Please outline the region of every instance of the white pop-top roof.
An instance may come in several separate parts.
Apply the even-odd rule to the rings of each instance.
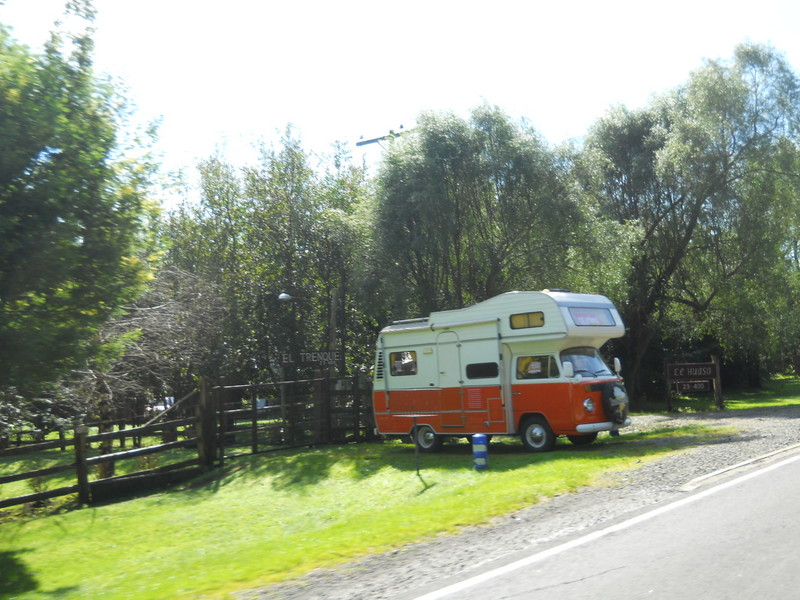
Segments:
[[[624,334],[624,327],[615,306],[608,298],[598,295],[545,290],[541,291],[518,291],[504,293],[468,307],[452,310],[434,312],[428,317],[395,322],[381,331],[386,334],[409,332],[436,331],[477,327],[490,323],[502,337],[536,336],[572,336],[610,338],[619,337]],[[544,325],[533,329],[511,329],[510,315],[542,312]],[[595,319],[599,315],[609,318],[605,323]],[[590,309],[580,312],[581,308]]]

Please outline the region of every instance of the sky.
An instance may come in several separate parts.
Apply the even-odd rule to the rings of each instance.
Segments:
[[[422,111],[451,111],[464,117],[483,102],[498,106],[515,120],[523,119],[552,144],[580,139],[611,106],[644,107],[651,98],[682,84],[707,59],[731,59],[736,45],[745,42],[767,43],[783,53],[796,71],[800,71],[800,3],[795,0],[726,1],[682,0],[563,0],[555,2],[536,0],[405,0],[399,3],[368,0],[96,0],[96,68],[124,84],[142,122],[161,118],[159,150],[168,169],[188,167],[218,151],[236,163],[253,162],[259,140],[276,145],[289,123],[305,149],[318,155],[330,152],[334,141],[345,143],[356,159],[374,163],[383,151],[380,145],[356,146],[358,139],[378,137],[401,127],[411,129]],[[38,50],[62,11],[65,0],[0,0],[0,22],[11,27],[14,38]]]

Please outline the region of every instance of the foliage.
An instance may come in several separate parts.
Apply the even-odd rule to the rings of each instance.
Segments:
[[[644,390],[649,366],[660,371],[662,343],[669,339],[673,356],[678,349],[711,342],[734,358],[770,352],[763,339],[771,333],[778,347],[789,341],[774,327],[780,319],[796,312],[787,302],[794,278],[786,260],[797,217],[797,134],[800,123],[800,85],[783,58],[768,48],[747,45],[739,47],[731,64],[712,61],[691,76],[687,84],[638,111],[616,108],[596,124],[587,140],[579,171],[605,213],[638,229],[622,310],[630,332],[628,343],[629,376],[635,392]]]
[[[83,407],[83,413],[91,419],[124,418],[143,414],[146,407],[163,404],[165,398],[170,396],[178,400],[195,389],[197,374],[206,374],[216,380],[220,371],[219,356],[222,343],[222,323],[226,308],[214,284],[170,266],[164,266],[158,272],[145,294],[125,307],[125,314],[107,323],[97,335],[108,345],[119,347],[110,360],[104,361],[97,357],[58,386],[59,399],[67,406],[80,407],[80,398],[98,398],[98,391],[102,396],[102,407],[106,414],[100,414],[93,405]]]
[[[465,121],[451,114],[423,113],[417,128],[394,142],[379,173],[380,197],[376,218],[376,237],[381,263],[401,306],[414,297],[410,310],[424,315],[433,310],[461,307],[513,289],[559,287],[564,278],[568,248],[591,247],[590,240],[576,235],[586,216],[568,192],[564,166],[533,132],[512,123],[507,116],[494,107],[481,106]]]
[[[581,147],[550,148],[525,123],[516,123],[496,107],[480,105],[465,119],[450,113],[423,113],[414,129],[394,138],[374,179],[339,146],[318,165],[289,128],[277,147],[263,145],[259,163],[241,168],[216,155],[198,164],[199,198],[188,198],[160,223],[158,241],[147,233],[156,225],[143,194],[151,172],[145,162],[123,159],[119,134],[125,106],[92,72],[90,31],[71,37],[72,53],[66,55],[62,38],[55,34],[42,57],[33,56],[2,33],[0,133],[4,140],[0,160],[0,262],[0,381],[9,402],[0,407],[0,419],[32,419],[43,425],[98,410],[136,406],[188,391],[198,376],[241,383],[320,375],[320,370],[288,368],[281,359],[300,350],[344,349],[336,370],[342,375],[369,368],[376,331],[389,321],[467,305],[513,289],[565,288],[608,295],[620,308],[629,333],[611,349],[625,351],[625,376],[634,400],[663,399],[663,358],[706,361],[709,353],[723,353],[727,364],[742,362],[752,384],[763,369],[782,370],[793,355],[800,369],[798,180],[799,82],[782,56],[768,46],[742,45],[731,61],[709,61],[683,85],[634,111],[619,106],[597,121]],[[157,276],[141,296],[153,255],[160,242],[167,248]],[[71,9],[91,21],[91,3],[78,0]],[[68,382],[55,392],[31,393],[60,378]]]
[[[118,134],[125,117],[125,108],[112,89],[94,74],[92,66],[92,31],[88,20],[86,30],[66,36],[54,31],[41,56],[14,42],[5,28],[0,27],[0,240],[0,388],[15,387],[25,398],[110,347],[97,335],[103,325],[141,292],[149,276],[153,240],[148,235],[152,207],[144,197],[150,170],[144,162],[127,159],[119,153]],[[89,2],[72,2],[69,7],[75,16],[91,19],[92,11]]]
[[[309,165],[309,158],[288,129],[279,149],[263,146],[258,166],[237,169],[217,156],[200,163],[201,195],[199,204],[186,203],[168,218],[165,235],[172,243],[165,262],[214,286],[223,304],[220,325],[218,352],[219,363],[216,372],[194,372],[215,378],[221,376],[233,381],[273,381],[302,374],[282,371],[281,358],[283,353],[347,347],[349,354],[337,367],[342,374],[368,362],[363,343],[372,327],[370,318],[355,306],[355,297],[361,293],[357,284],[365,278],[359,267],[365,263],[357,258],[367,253],[366,218],[362,205],[368,200],[368,188],[363,168],[354,167],[340,151],[336,156],[332,168],[320,178]],[[293,299],[283,303],[278,297],[284,292]]]
[[[202,164],[203,201],[173,223],[190,235],[173,235],[172,260],[182,268],[221,283],[226,311],[224,372],[244,380],[279,376],[276,357],[285,350],[347,346],[347,363],[367,365],[374,332],[387,321],[467,305],[511,289],[565,288],[606,294],[620,306],[630,333],[612,351],[626,350],[626,378],[634,394],[664,395],[661,374],[664,357],[706,360],[711,352],[756,365],[795,350],[797,267],[796,78],[779,55],[767,47],[741,46],[732,62],[709,62],[680,87],[639,110],[614,109],[594,126],[583,147],[550,149],[524,124],[515,124],[496,107],[480,106],[466,120],[449,113],[423,113],[414,129],[394,138],[377,174],[375,195],[364,173],[335,157],[334,168],[321,177],[314,173],[298,142],[287,135],[280,151],[266,150],[260,166],[238,171],[217,158]],[[275,298],[283,290],[298,300],[283,306]]]

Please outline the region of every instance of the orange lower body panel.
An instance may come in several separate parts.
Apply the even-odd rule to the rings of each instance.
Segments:
[[[373,403],[378,431],[385,434],[408,434],[415,423],[431,425],[437,433],[455,435],[465,435],[475,433],[509,433],[505,418],[500,386],[482,387],[434,389],[396,390],[390,392],[378,391],[373,393]]]
[[[437,433],[447,435],[470,435],[476,433],[514,433],[526,414],[540,414],[545,417],[556,435],[576,434],[577,424],[605,422],[607,419],[602,407],[602,393],[588,385],[562,382],[545,383],[528,382],[512,385],[513,409],[509,412],[503,400],[500,386],[380,391],[373,392],[373,404],[378,431],[383,434],[408,434],[415,424],[429,424]],[[590,412],[584,408],[586,398],[593,400],[594,410]]]

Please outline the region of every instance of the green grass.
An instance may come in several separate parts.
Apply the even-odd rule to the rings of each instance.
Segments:
[[[0,598],[35,599],[120,598],[138,600],[173,598],[223,598],[235,591],[289,579],[319,567],[328,567],[362,556],[483,523],[556,494],[567,493],[589,485],[608,485],[615,473],[699,443],[724,441],[736,434],[730,429],[693,426],[624,434],[617,439],[603,434],[594,445],[578,448],[560,439],[555,452],[540,455],[523,452],[518,438],[495,438],[490,446],[489,471],[475,472],[467,443],[448,444],[439,455],[419,455],[419,474],[413,446],[395,442],[327,447],[311,450],[244,457],[228,462],[225,468],[167,492],[86,508],[67,503],[32,512],[28,508],[0,511]],[[788,406],[800,403],[800,380],[787,378],[773,381],[762,391],[725,393],[727,407],[734,410]],[[63,454],[54,449],[23,460],[8,458],[0,460],[0,475],[40,467],[63,459]],[[706,397],[680,398],[675,405],[683,411],[713,410],[713,400]],[[28,492],[24,483],[0,485],[0,498]],[[44,482],[49,487],[70,484],[70,473]]]
[[[762,389],[742,390],[723,390],[725,409],[730,410],[740,410],[789,406],[800,404],[800,378],[785,376],[777,376],[765,382]],[[673,399],[673,409],[680,412],[705,412],[716,411],[713,394],[699,394],[690,396],[679,396]],[[658,406],[649,404],[642,407],[644,412],[657,412],[664,411],[664,405]]]
[[[724,394],[726,408],[734,410],[745,409],[779,407],[796,405],[800,404],[800,379],[793,377],[778,377],[766,382],[763,389],[755,390],[741,391],[729,394]]]
[[[496,439],[490,446],[490,470],[475,472],[467,443],[447,445],[441,454],[419,456],[421,469],[418,475],[413,447],[395,442],[329,447],[307,451],[242,458],[229,462],[226,469],[171,491],[90,508],[57,511],[53,514],[25,516],[8,510],[0,531],[0,596],[24,599],[63,598],[222,598],[229,592],[291,578],[314,569],[480,523],[551,496],[601,482],[604,475],[631,467],[670,451],[722,435],[719,430],[691,427],[611,438],[605,435],[594,445],[582,449],[560,442],[553,453],[538,455],[523,452],[517,439]]]

